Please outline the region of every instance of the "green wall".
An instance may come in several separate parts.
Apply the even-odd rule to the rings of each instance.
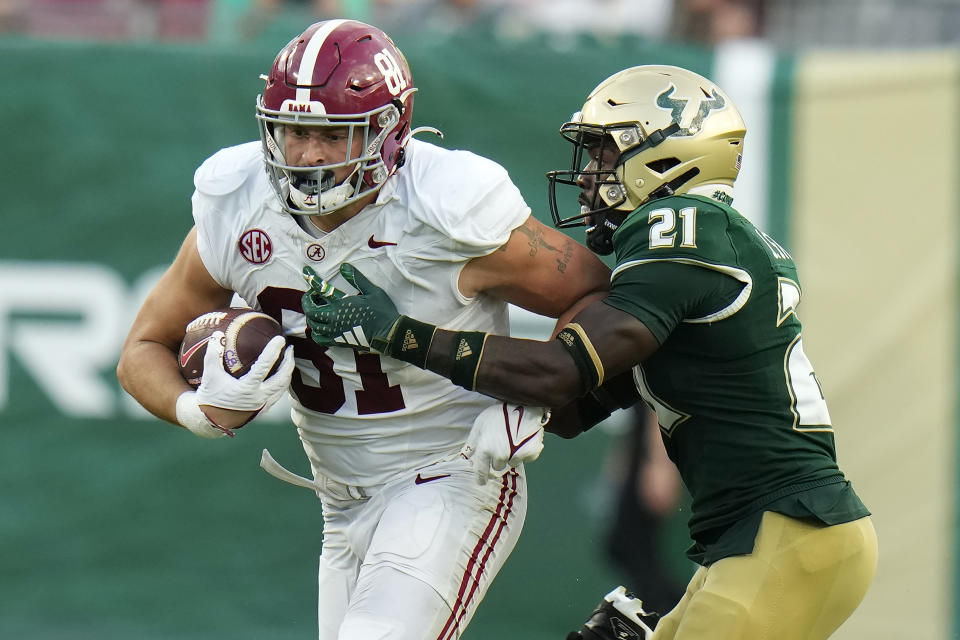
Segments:
[[[303,474],[308,469],[293,428],[282,419],[253,423],[232,441],[203,441],[144,415],[118,388],[112,371],[133,312],[191,225],[189,203],[194,167],[218,148],[255,138],[254,101],[273,56],[289,37],[283,33],[243,48],[45,43],[0,38],[0,224],[0,638],[315,638],[315,570],[321,543],[319,505],[309,493],[277,482],[256,467],[263,447]],[[805,337],[836,421],[840,463],[873,511],[880,539],[880,570],[862,606],[836,635],[837,640],[941,640],[956,635],[956,390],[957,194],[960,61],[953,50],[911,54],[866,52],[776,53],[767,94],[746,98],[771,128],[766,149],[749,147],[745,163],[767,162],[768,230],[792,250],[803,277]],[[414,123],[442,128],[446,147],[471,149],[505,164],[540,219],[547,220],[545,170],[567,166],[569,146],[555,133],[599,80],[624,67],[644,63],[678,64],[709,75],[731,59],[710,51],[625,40],[504,43],[476,34],[454,41],[428,37],[398,38],[419,86]],[[608,432],[596,430],[572,442],[548,437],[545,455],[528,469],[531,499],[526,531],[465,637],[556,640],[578,625],[604,592],[623,579],[603,556],[605,521],[611,505],[605,462],[616,442]],[[684,573],[685,513],[678,511],[665,551]]]
[[[141,414],[120,391],[112,375],[121,342],[144,289],[174,255],[191,222],[189,203],[194,167],[218,148],[255,138],[254,99],[280,41],[248,49],[52,43],[0,40],[0,118],[5,123],[0,168],[2,240],[0,247],[0,563],[0,637],[51,638],[315,638],[315,573],[321,538],[319,504],[309,493],[269,478],[257,465],[263,446],[301,473],[308,468],[292,427],[282,421],[252,424],[233,441],[203,441]],[[614,48],[586,40],[571,51],[558,51],[539,42],[503,47],[478,36],[457,42],[401,41],[421,90],[416,102],[415,125],[435,125],[445,131],[444,146],[473,149],[506,165],[538,215],[546,220],[544,170],[566,167],[568,148],[555,132],[597,82],[621,67],[652,62],[682,64],[707,73],[711,56],[698,50],[664,50],[629,40]],[[548,438],[545,456],[528,470],[532,500],[525,534],[467,634],[468,638],[518,637],[555,640],[579,624],[602,594],[622,580],[603,558],[605,495],[603,461],[612,439],[599,430],[572,442]],[[670,544],[679,555],[688,542],[681,526]]]

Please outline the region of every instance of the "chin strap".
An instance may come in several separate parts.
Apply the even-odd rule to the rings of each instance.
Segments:
[[[652,132],[642,141],[634,147],[625,151],[621,156],[619,163],[622,164],[635,155],[647,149],[655,147],[672,135],[680,131],[680,124],[674,121],[670,126]]]
[[[614,249],[612,241],[612,237],[624,220],[616,221],[611,220],[606,216],[619,212],[611,209],[606,211],[602,220],[595,225],[592,231],[587,232],[585,243],[590,250],[599,255],[608,255],[613,253]]]

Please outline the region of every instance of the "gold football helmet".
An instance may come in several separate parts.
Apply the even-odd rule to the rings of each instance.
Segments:
[[[592,224],[587,234],[588,246],[601,253],[590,241],[591,231],[600,226],[605,227],[603,247],[608,254],[612,248],[609,238],[626,215],[651,199],[684,193],[699,185],[716,184],[732,186],[740,169],[743,140],[746,130],[742,117],[728,96],[710,80],[688,70],[671,66],[650,65],[628,68],[606,79],[591,92],[582,109],[559,129],[562,136],[575,145],[571,170],[548,172],[550,207],[555,226],[562,228]],[[556,188],[558,184],[575,186],[585,193],[591,185],[597,186],[592,197],[580,196],[581,210],[573,215],[560,215],[557,205]],[[607,158],[616,158],[612,165],[602,161]]]

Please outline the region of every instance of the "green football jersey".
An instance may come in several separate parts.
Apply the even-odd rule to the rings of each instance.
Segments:
[[[656,411],[667,452],[678,468],[692,498],[691,535],[696,544],[690,556],[701,562],[750,551],[756,527],[733,527],[737,522],[758,522],[763,510],[776,510],[795,517],[814,517],[830,525],[869,515],[837,466],[833,430],[827,405],[803,344],[797,311],[801,290],[795,262],[785,249],[732,208],[714,199],[684,195],[653,200],[632,213],[613,236],[616,258],[608,304],[640,319],[654,334],[662,346],[633,372],[643,399]],[[738,541],[719,540],[730,529],[736,530]]]

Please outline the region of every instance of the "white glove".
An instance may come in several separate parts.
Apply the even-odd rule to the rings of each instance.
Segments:
[[[183,393],[177,398],[176,407],[177,422],[199,437],[210,439],[226,436],[235,437],[232,430],[215,424],[200,407],[196,399],[196,392],[192,390]]]
[[[544,426],[550,418],[550,411],[544,408],[524,406],[501,402],[482,411],[476,419],[460,455],[472,461],[479,484],[485,484],[490,478],[502,476],[509,468],[537,459],[543,448]]]
[[[292,346],[284,348],[285,340],[282,336],[276,336],[269,341],[248,372],[239,378],[234,378],[223,366],[223,332],[217,331],[209,337],[204,360],[204,369],[200,384],[196,391],[196,400],[198,404],[239,411],[261,411],[267,409],[280,399],[288,389],[295,365]],[[284,356],[277,370],[272,376],[266,377],[282,352]]]

